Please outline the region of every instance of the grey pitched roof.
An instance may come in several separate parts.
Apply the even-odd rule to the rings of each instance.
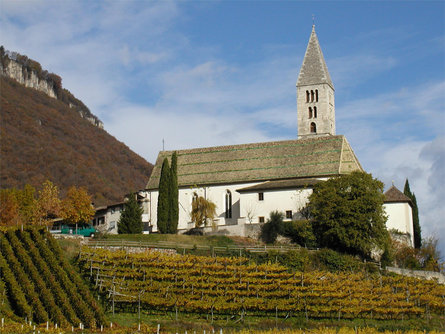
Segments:
[[[301,69],[298,77],[297,86],[304,86],[308,85],[321,84],[325,83],[330,85],[334,90],[334,86],[330,77],[327,66],[322,53],[317,36],[315,32],[315,27],[313,26],[311,34],[306,51]]]
[[[349,173],[355,170],[363,170],[360,164],[345,137],[340,135],[304,139],[224,146],[181,150],[177,151],[178,175],[178,186],[182,187],[225,184],[230,184],[289,179],[322,177]],[[150,190],[158,188],[162,162],[166,156],[170,161],[173,151],[160,151],[146,188]]]
[[[269,190],[290,189],[305,188],[312,187],[316,184],[323,181],[318,179],[310,178],[305,178],[301,179],[291,179],[287,180],[269,181],[264,182],[253,186],[237,189],[237,192],[254,192],[264,190]]]
[[[408,197],[393,185],[384,193],[385,198],[384,201],[386,203],[408,203],[412,206],[412,202],[410,198]]]

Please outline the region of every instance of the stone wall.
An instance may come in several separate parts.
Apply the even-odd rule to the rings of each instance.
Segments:
[[[405,276],[412,277],[421,278],[429,280],[437,280],[437,282],[441,284],[445,284],[445,275],[442,273],[437,272],[425,271],[407,269],[392,267],[386,267],[386,270],[390,272]]]

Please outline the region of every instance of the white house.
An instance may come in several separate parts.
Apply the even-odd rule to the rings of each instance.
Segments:
[[[125,201],[106,206],[96,207],[95,210],[95,214],[92,220],[92,224],[99,232],[113,234],[118,234],[118,222],[120,218],[122,211],[124,207]],[[144,230],[151,231],[150,229],[149,218],[147,213],[150,209],[146,191],[140,191],[136,193],[137,199],[139,204],[143,210],[142,221],[144,225]],[[129,195],[126,195],[125,198],[127,199]]]
[[[412,201],[404,194],[393,185],[385,192],[385,199],[384,208],[388,218],[386,224],[389,231],[393,230],[399,232],[403,241],[407,241],[414,248],[414,235],[413,226]],[[398,237],[393,233],[392,233],[394,237]]]

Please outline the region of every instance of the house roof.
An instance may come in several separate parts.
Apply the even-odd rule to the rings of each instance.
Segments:
[[[393,185],[384,193],[385,198],[384,201],[386,203],[408,203],[412,206],[412,202],[410,198],[408,197]]]
[[[264,190],[293,189],[311,187],[320,182],[322,182],[322,180],[311,178],[304,178],[302,179],[291,179],[287,180],[269,181],[264,182],[253,186],[237,189],[237,192],[254,192]]]
[[[330,77],[328,70],[317,36],[315,32],[315,27],[313,26],[311,34],[306,51],[301,69],[298,77],[297,86],[302,86],[318,84],[329,84],[334,90],[334,86]]]
[[[242,183],[305,178],[323,177],[349,173],[355,170],[363,170],[360,164],[345,137],[340,135],[293,140],[257,143],[237,145],[190,149],[177,151],[178,181],[179,187]],[[146,188],[150,190],[158,188],[162,163],[165,157],[170,161],[173,151],[160,151]]]

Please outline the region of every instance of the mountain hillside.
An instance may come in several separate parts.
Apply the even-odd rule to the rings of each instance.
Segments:
[[[14,80],[1,75],[0,134],[0,188],[21,187],[28,183],[38,188],[47,178],[58,186],[63,194],[72,185],[85,186],[93,197],[96,206],[114,202],[121,201],[126,193],[144,188],[153,166],[105,131],[84,118],[75,110],[61,100],[53,98],[38,90],[26,87]]]

